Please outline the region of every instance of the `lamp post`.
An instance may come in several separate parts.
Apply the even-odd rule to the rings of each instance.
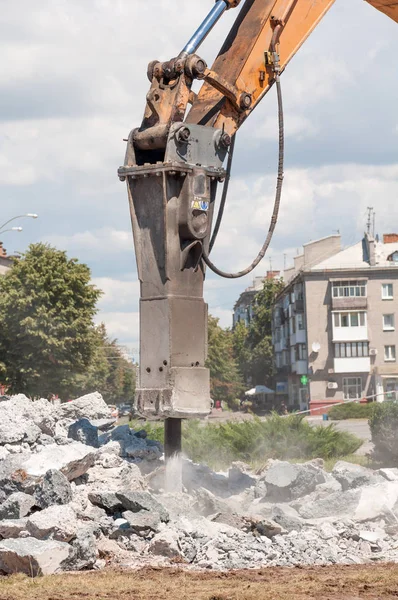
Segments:
[[[21,232],[24,229],[21,227],[13,227],[8,229],[2,230],[0,230],[0,234],[2,234],[6,232],[13,231]]]
[[[21,232],[22,228],[11,228],[3,231],[3,228],[13,221],[17,219],[24,218],[31,218],[35,219],[38,218],[38,215],[34,213],[26,213],[26,214],[14,216],[14,217],[10,219],[3,223],[0,227],[0,233],[4,233],[4,231],[14,231],[16,230]]]

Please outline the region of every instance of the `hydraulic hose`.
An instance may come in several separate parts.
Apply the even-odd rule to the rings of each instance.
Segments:
[[[228,159],[226,173],[226,177],[224,182],[222,195],[215,225],[212,234],[209,246],[209,255],[211,252],[217,237],[223,216],[225,206],[227,197],[231,173],[234,151],[236,137],[236,133],[232,138]]]
[[[210,260],[209,255],[213,247],[221,221],[224,210],[228,188],[233,152],[233,146],[231,146],[227,170],[227,177],[224,186],[223,194],[216,223],[209,246],[209,254],[203,248],[202,257],[204,262],[213,272],[222,277],[233,279],[242,277],[248,274],[254,270],[263,258],[270,245],[277,222],[279,212],[281,197],[284,175],[284,118],[282,92],[281,88],[279,72],[279,66],[275,67],[275,82],[277,91],[279,134],[279,152],[276,191],[272,216],[267,236],[263,245],[257,256],[249,266],[245,269],[236,273],[229,273],[221,270]],[[274,32],[274,37],[272,47],[273,52],[275,52],[275,43],[278,32]],[[233,142],[236,140],[234,135]]]

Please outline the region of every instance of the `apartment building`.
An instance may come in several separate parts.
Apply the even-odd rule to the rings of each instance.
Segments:
[[[268,279],[274,279],[280,277],[280,271],[267,271],[266,276],[260,277],[256,277],[253,281],[253,285],[245,289],[245,291],[241,293],[237,301],[234,306],[233,319],[233,328],[241,321],[245,323],[246,327],[248,327],[253,317],[253,304],[256,294],[263,289],[264,282]]]
[[[273,340],[277,372],[276,391],[289,406],[304,409],[310,407],[313,414],[321,414],[331,404],[374,395],[378,401],[394,396],[398,389],[398,234],[384,235],[382,242],[367,234],[355,245],[342,249],[340,235],[333,235],[304,245],[303,252],[294,258],[294,266],[285,272],[286,286],[275,303],[273,317]]]

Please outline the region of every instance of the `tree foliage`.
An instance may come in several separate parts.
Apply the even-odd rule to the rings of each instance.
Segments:
[[[253,308],[253,317],[247,329],[243,322],[237,324],[234,331],[234,349],[240,371],[246,383],[254,385],[272,385],[272,379],[275,373],[273,348],[272,343],[272,312],[275,299],[283,288],[283,281],[273,279],[264,281],[263,289],[255,297]]]
[[[241,393],[243,388],[242,379],[240,374],[234,357],[233,346],[233,336],[230,330],[221,328],[218,323],[219,319],[209,316],[208,323],[208,356],[206,366],[210,369],[211,381],[211,394],[214,401],[218,400],[227,402],[227,404],[232,404],[238,398]]]
[[[24,393],[31,397],[57,395],[66,400],[98,389],[108,401],[131,400],[134,393],[135,381],[134,367],[125,360],[115,340],[109,340],[104,326],[95,327],[94,320],[101,291],[90,283],[90,271],[87,266],[67,257],[66,253],[44,244],[33,244],[21,259],[16,261],[8,273],[0,279],[0,379],[10,393]]]

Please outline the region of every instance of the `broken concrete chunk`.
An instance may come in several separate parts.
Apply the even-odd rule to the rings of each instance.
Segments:
[[[305,519],[313,519],[334,516],[350,516],[354,515],[359,503],[361,495],[361,491],[356,489],[343,492],[336,492],[321,499],[311,501],[303,500],[296,503],[297,509],[300,516]]]
[[[382,468],[375,471],[375,475],[376,474],[380,475],[388,481],[398,481],[398,468]]]
[[[76,537],[71,543],[71,548],[69,556],[62,564],[63,570],[78,571],[85,569],[92,569],[96,563],[97,559],[96,537],[95,537],[92,526],[79,526]]]
[[[27,538],[23,539],[11,539],[0,542],[0,570],[8,574],[13,574],[18,572],[24,573],[30,577],[35,577],[41,575],[49,575],[60,571],[62,563],[69,556],[70,548],[68,544],[51,540],[42,541],[34,538]]]
[[[146,511],[158,513],[162,522],[169,522],[169,512],[148,492],[143,492],[125,491],[123,492],[116,492],[116,495],[126,510],[134,512]]]
[[[144,480],[137,465],[128,463],[124,461],[120,467],[110,468],[105,468],[98,464],[88,470],[87,475],[87,482],[89,491],[101,491],[113,492],[127,490],[140,490],[144,489]]]
[[[93,426],[87,418],[82,418],[70,425],[68,431],[68,438],[69,438],[95,448],[99,448],[98,431],[97,427]]]
[[[26,531],[26,524],[28,519],[26,518],[5,520],[0,521],[0,537],[4,539],[14,538],[18,538],[21,532]]]
[[[35,505],[35,499],[31,496],[22,492],[15,492],[8,497],[0,506],[0,520],[5,519],[19,519],[28,515],[31,510]]]
[[[123,506],[121,502],[117,497],[115,493],[111,492],[92,492],[88,494],[88,498],[92,504],[99,507],[103,509],[108,513],[112,514],[116,512],[122,512]]]
[[[41,451],[33,455],[22,463],[22,467],[29,475],[42,477],[51,469],[55,469],[60,471],[71,481],[85,474],[90,467],[94,465],[95,455],[94,449],[79,442],[72,442],[71,444],[60,446],[55,444],[43,447]]]
[[[32,536],[38,539],[52,539],[64,542],[68,542],[75,538],[78,530],[78,523],[75,512],[70,506],[61,506],[55,505],[34,514],[28,519],[26,528]]]
[[[271,519],[275,522],[279,524],[282,528],[288,531],[297,530],[295,531],[300,531],[302,527],[304,522],[295,509],[290,506],[286,504],[280,505],[274,505],[272,509],[271,515]]]
[[[130,529],[135,533],[140,536],[145,535],[152,531],[156,533],[159,531],[159,526],[161,521],[159,513],[154,512],[149,512],[144,510],[139,512],[126,511],[122,513],[123,518],[127,521]]]
[[[97,419],[111,419],[111,410],[102,397],[100,393],[96,392],[88,394],[70,402],[66,402],[57,408],[57,414],[59,419],[71,419],[75,421],[81,418],[86,418],[90,420]]]
[[[149,545],[148,550],[151,554],[166,557],[170,559],[176,558],[182,556],[180,549],[178,534],[171,530],[167,530],[160,533],[155,536]]]
[[[343,491],[377,483],[382,481],[381,475],[377,475],[371,470],[364,467],[343,461],[338,461],[335,465],[332,471],[333,477],[341,484]]]
[[[272,461],[265,473],[260,480],[264,482],[267,490],[266,497],[275,501],[280,501],[285,502],[308,495],[315,490],[316,486],[325,482],[325,476],[322,470],[314,465],[309,463],[305,464],[292,464],[282,461]]]
[[[43,509],[53,505],[62,505],[67,504],[72,501],[72,488],[66,476],[60,471],[56,469],[50,469],[45,475],[42,482],[36,489],[34,495],[38,506]]]

